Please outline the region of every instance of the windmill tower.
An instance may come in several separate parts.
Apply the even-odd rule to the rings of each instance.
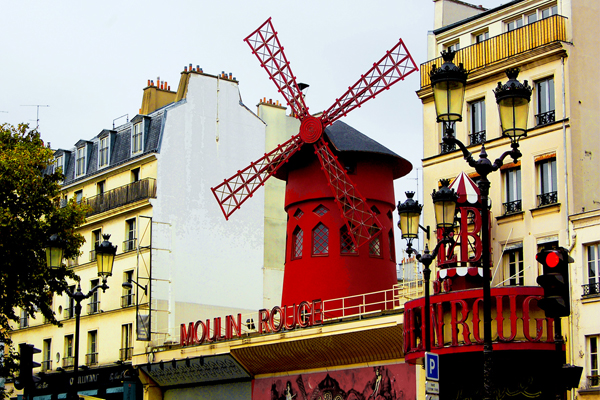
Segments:
[[[317,117],[310,115],[301,91],[291,69],[270,19],[245,39],[291,109],[293,115],[300,120],[300,132],[287,141],[212,189],[227,220],[270,176],[275,176],[286,181],[286,195],[285,206],[288,214],[286,260],[282,304],[299,303],[306,300],[335,298],[391,288],[395,282],[395,261],[391,260],[390,234],[393,238],[391,214],[394,208],[393,180],[406,174],[413,168],[409,162],[345,124],[337,120],[418,69],[401,40],[329,108]]]

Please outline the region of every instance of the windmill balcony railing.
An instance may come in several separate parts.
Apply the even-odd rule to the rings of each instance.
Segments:
[[[481,130],[483,131],[476,132],[469,135],[470,141],[470,145],[475,145],[482,144],[486,142],[486,130]]]
[[[538,201],[538,207],[540,207],[557,203],[557,193],[555,190],[554,192],[542,193],[544,194],[537,195]]]
[[[566,17],[555,15],[511,31],[490,38],[482,42],[465,47],[457,51],[454,61],[456,65],[463,63],[464,68],[472,73],[483,68],[545,45],[556,42],[566,41]],[[421,89],[431,86],[429,73],[433,64],[439,67],[444,63],[440,57],[421,64],[420,71]]]
[[[89,216],[97,214],[117,208],[135,202],[151,198],[156,198],[156,180],[152,178],[147,178],[125,185],[92,197],[85,199],[84,203],[88,205],[90,209],[86,215]]]
[[[518,199],[520,200],[516,200],[508,202],[503,203],[504,211],[504,215],[520,212],[522,211],[522,200]]]
[[[555,122],[555,110],[550,111],[538,114],[535,116],[537,124],[537,126],[540,126],[549,124]]]
[[[41,362],[41,371],[44,372],[51,371],[52,369],[52,361],[50,360],[45,360]]]
[[[591,284],[582,285],[583,291],[583,296],[590,296],[599,295],[600,293],[600,283],[589,283]]]

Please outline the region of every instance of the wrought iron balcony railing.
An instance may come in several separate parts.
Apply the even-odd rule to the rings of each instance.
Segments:
[[[96,261],[96,252],[95,250],[91,250],[89,253],[89,261],[92,262]]]
[[[587,376],[588,386],[589,387],[595,387],[600,386],[600,375],[589,375],[591,376]]]
[[[538,114],[534,117],[536,117],[537,126],[540,126],[548,124],[555,122],[555,110],[552,110],[547,112]]]
[[[583,297],[587,296],[596,295],[600,294],[600,283],[589,283],[591,284],[582,285],[583,291]]]
[[[537,194],[538,200],[538,207],[542,207],[542,206],[554,204],[558,202],[557,199],[557,192],[555,191],[553,192],[546,193],[538,195]]]
[[[89,303],[88,304],[88,314],[94,314],[100,312],[100,301],[93,301]]]
[[[87,215],[88,216],[94,215],[100,213],[138,201],[156,197],[156,180],[152,178],[146,178],[135,182],[131,183],[106,192],[102,194],[85,199],[85,203],[91,208]]]
[[[554,42],[566,41],[566,17],[555,15],[536,22],[491,38],[476,44],[458,50],[453,62],[457,65],[463,63],[464,68],[470,72],[489,66],[514,56]],[[441,57],[422,63],[420,67],[421,89],[431,85],[429,73],[433,64],[439,67],[443,64]]]
[[[51,371],[52,369],[52,361],[50,360],[45,360],[41,362],[41,371],[44,372]]]
[[[470,139],[470,145],[475,145],[485,143],[486,139],[486,130],[481,130],[483,131],[476,132],[469,135]]]
[[[136,238],[132,238],[134,239],[126,240],[123,243],[123,252],[128,252],[136,250],[137,240]]]
[[[456,146],[455,144],[451,144],[449,145],[445,143],[441,142],[443,143],[440,143],[440,154],[445,154],[453,151],[456,150]]]
[[[131,360],[132,359],[133,351],[133,347],[127,347],[125,348],[121,348],[120,351],[120,360],[123,361]]]
[[[504,215],[515,213],[522,211],[522,201],[521,199],[513,201],[503,203],[504,209]]]
[[[68,307],[64,309],[63,313],[64,319],[69,319],[74,318],[75,314],[74,306],[70,308]]]
[[[121,307],[123,308],[131,306],[134,304],[134,295],[133,293],[129,293],[121,296]]]
[[[90,366],[99,364],[98,363],[98,353],[96,352],[94,353],[87,353],[85,357],[86,357],[86,365]]]
[[[72,356],[64,356],[62,360],[62,367],[65,368],[73,367],[74,365],[74,357]]]

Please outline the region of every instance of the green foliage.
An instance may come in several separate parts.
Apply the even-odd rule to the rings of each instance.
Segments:
[[[65,258],[71,258],[79,254],[79,249],[85,239],[75,231],[85,220],[86,207],[71,201],[62,209],[58,201],[61,181],[64,177],[61,171],[52,172],[53,151],[45,146],[37,130],[28,130],[28,126],[22,124],[17,127],[3,123],[0,127],[0,342],[10,343],[10,322],[19,323],[19,310],[24,310],[32,318],[44,317],[53,324],[58,324],[51,307],[53,293],[62,294],[67,287],[66,277],[76,279],[75,274],[64,266],[59,269],[50,270],[46,265],[45,243],[52,234],[57,233],[66,243]],[[11,365],[15,350],[11,348],[6,351],[7,365]]]

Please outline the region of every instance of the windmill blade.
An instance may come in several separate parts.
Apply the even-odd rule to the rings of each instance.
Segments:
[[[367,203],[366,199],[362,196],[347,174],[344,168],[337,159],[331,152],[326,142],[322,138],[314,144],[315,150],[326,176],[349,232],[352,239],[357,248],[361,245],[368,242],[380,233],[380,229],[381,225],[376,216]]]
[[[236,210],[262,186],[266,180],[270,177],[302,146],[303,142],[298,134],[276,148],[234,175],[220,184],[211,189],[220,206],[223,213],[226,219]]]
[[[392,85],[405,78],[405,77],[418,70],[417,66],[401,38],[398,43],[380,60],[352,86],[348,90],[341,98],[337,99],[335,103],[327,110],[323,114],[321,118],[324,127],[326,127],[349,112],[365,103],[384,90],[389,89]]]
[[[301,119],[309,114],[302,95],[284,52],[271,22],[270,18],[244,40],[249,45],[253,52],[259,60],[261,64],[275,84],[279,92],[284,98],[294,114]]]

